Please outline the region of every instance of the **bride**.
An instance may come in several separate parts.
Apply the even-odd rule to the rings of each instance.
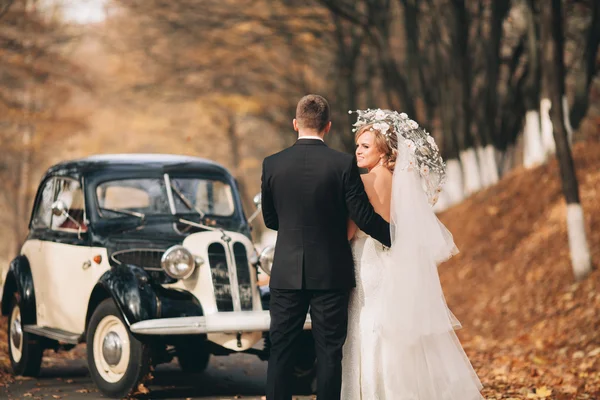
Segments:
[[[356,153],[358,166],[369,170],[363,177],[364,186],[375,211],[391,223],[392,246],[388,249],[349,222],[348,235],[351,240],[355,262],[357,284],[351,295],[349,306],[348,336],[343,350],[342,373],[342,400],[469,400],[482,399],[480,394],[481,384],[453,330],[461,326],[446,305],[436,266],[458,252],[450,233],[437,218],[431,207],[437,201],[445,176],[445,167],[433,138],[405,114],[380,109],[357,111],[356,134]]]

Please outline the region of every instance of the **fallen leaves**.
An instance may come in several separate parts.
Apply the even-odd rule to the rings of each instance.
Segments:
[[[518,169],[512,172],[498,184],[472,196],[457,206],[441,214],[440,218],[453,234],[461,253],[440,267],[440,275],[448,304],[465,328],[457,333],[484,386],[483,395],[488,399],[514,399],[541,398],[562,400],[581,399],[600,399],[600,290],[600,271],[596,270],[582,282],[574,283],[570,263],[565,218],[565,208],[556,161],[532,170]],[[573,152],[580,182],[580,192],[588,230],[588,241],[594,261],[600,259],[600,203],[595,192],[600,185],[600,143],[591,142],[575,144]]]

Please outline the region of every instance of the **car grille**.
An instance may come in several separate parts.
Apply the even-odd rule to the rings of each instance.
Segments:
[[[208,248],[209,263],[212,277],[216,302],[218,311],[234,311],[229,274],[229,270],[224,246],[219,243],[212,243]]]
[[[249,267],[249,264],[245,246],[241,243],[238,242],[233,245],[234,260],[235,260],[238,284],[240,297],[241,309],[244,311],[252,310],[253,306],[252,295],[252,284]]]
[[[111,256],[114,262],[120,265],[123,264],[127,264],[139,266],[147,270],[162,270],[161,265],[161,258],[164,253],[164,250],[156,249],[128,249],[114,252]]]
[[[119,265],[125,264],[134,265],[144,269],[154,281],[163,284],[174,283],[176,280],[168,276],[161,267],[161,258],[165,251],[160,249],[134,249],[136,248],[116,251],[111,256],[112,261]]]

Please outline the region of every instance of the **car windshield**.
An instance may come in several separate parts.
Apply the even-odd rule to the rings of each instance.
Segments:
[[[134,215],[142,218],[146,216],[172,214],[190,213],[225,217],[233,215],[235,208],[235,204],[232,189],[228,183],[218,180],[206,178],[170,177],[168,185],[164,179],[156,178],[122,179],[103,182],[97,186],[96,193],[100,216],[107,219],[127,217],[129,215]]]

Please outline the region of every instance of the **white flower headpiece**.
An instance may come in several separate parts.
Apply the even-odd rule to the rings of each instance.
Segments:
[[[380,132],[388,139],[393,134],[397,135],[398,151],[398,157],[396,161],[396,168],[411,171],[415,169],[419,173],[424,185],[424,189],[427,194],[430,204],[434,205],[438,200],[446,175],[446,166],[440,154],[434,138],[415,121],[409,118],[407,114],[394,111],[378,109],[350,110],[349,114],[357,113],[357,120],[352,131],[355,132],[363,126],[372,125],[371,130],[376,130]]]

